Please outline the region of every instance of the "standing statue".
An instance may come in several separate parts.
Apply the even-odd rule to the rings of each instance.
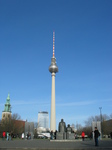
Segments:
[[[64,121],[63,120],[62,118],[60,123],[59,121],[58,131],[61,132],[66,132],[66,125]]]

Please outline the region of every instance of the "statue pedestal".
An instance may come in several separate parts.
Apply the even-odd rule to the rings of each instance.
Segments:
[[[56,135],[56,139],[58,140],[62,140],[66,139],[66,132],[57,132]]]
[[[75,139],[74,134],[75,133],[69,133],[68,131],[67,136],[67,140],[74,140]]]

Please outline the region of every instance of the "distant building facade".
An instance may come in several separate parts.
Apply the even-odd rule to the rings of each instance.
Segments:
[[[25,138],[27,136],[31,136],[29,138],[32,139],[33,139],[34,131],[34,123],[32,122],[25,122]],[[26,138],[28,139],[28,137]]]
[[[7,97],[4,109],[4,111],[2,111],[2,120],[9,119],[11,118],[11,111],[10,98],[9,94],[8,93],[8,97]]]
[[[49,116],[48,112],[42,111],[43,112],[38,112],[38,127],[42,127],[46,129],[49,128]]]

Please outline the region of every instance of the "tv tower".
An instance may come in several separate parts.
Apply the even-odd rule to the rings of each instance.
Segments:
[[[50,130],[53,130],[53,133],[56,129],[56,120],[55,105],[55,73],[58,72],[58,68],[56,64],[55,51],[55,32],[53,32],[53,57],[51,59],[51,65],[49,67],[49,71],[51,72],[52,80],[51,97],[51,113],[50,126]]]

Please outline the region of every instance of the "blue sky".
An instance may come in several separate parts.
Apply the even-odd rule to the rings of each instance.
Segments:
[[[57,127],[59,121],[63,118],[66,124],[78,123],[84,125],[84,121],[88,119],[88,117],[101,114],[100,113],[99,107],[102,107],[102,113],[109,115],[112,113],[112,0],[54,0],[13,0],[1,0],[0,3],[0,111],[2,117],[2,114],[8,93],[10,93],[10,101],[12,108],[12,113],[18,113],[23,120],[33,121],[37,121],[38,111],[48,111],[50,115],[51,91],[51,75],[48,69],[51,62],[53,39],[53,31],[55,31],[55,55],[59,71],[56,75],[56,117]]]

